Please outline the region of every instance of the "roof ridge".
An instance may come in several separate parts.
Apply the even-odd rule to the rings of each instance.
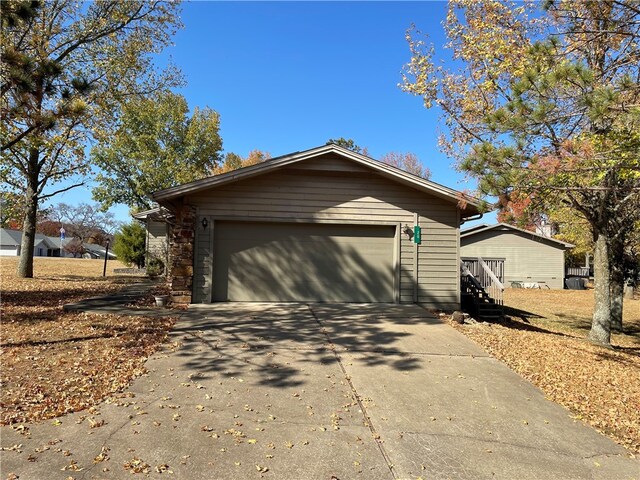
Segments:
[[[187,194],[256,176],[302,161],[331,152],[337,153],[344,158],[368,167],[380,174],[394,180],[422,190],[449,201],[458,203],[465,199],[467,204],[472,206],[471,210],[473,215],[481,208],[482,203],[479,199],[473,198],[464,199],[463,193],[440,184],[423,178],[373,158],[334,144],[326,144],[321,146],[276,157],[261,163],[165,189],[153,193],[152,198],[159,203],[167,205],[170,200]]]

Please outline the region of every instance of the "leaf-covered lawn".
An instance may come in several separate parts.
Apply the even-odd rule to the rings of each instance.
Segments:
[[[543,390],[548,398],[568,408],[573,413],[616,441],[634,451],[640,451],[640,299],[625,300],[624,328],[626,334],[614,334],[612,338],[613,350],[591,344],[585,340],[590,327],[593,304],[593,290],[573,291],[508,289],[505,293],[506,312],[510,319],[502,324],[453,325],[499,359]]]
[[[120,290],[128,283],[139,281],[140,277],[113,276],[113,269],[123,267],[119,262],[109,261],[107,269],[107,277],[102,277],[103,261],[97,260],[44,258],[35,258],[34,279],[19,279],[15,274],[18,258],[5,257],[0,260],[1,293],[0,356],[0,423],[4,424],[45,419],[90,407],[111,394],[127,387],[131,379],[144,372],[144,361],[165,338],[173,323],[173,319],[63,312],[62,306],[81,299]]]

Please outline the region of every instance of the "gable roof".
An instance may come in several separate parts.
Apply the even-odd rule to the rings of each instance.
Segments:
[[[422,178],[364,155],[352,151],[334,144],[328,144],[319,147],[274,158],[261,163],[218,175],[162,190],[153,193],[153,199],[163,205],[169,205],[170,201],[185,195],[261,175],[290,165],[329,153],[334,153],[345,159],[369,168],[382,176],[443,199],[458,204],[463,197],[462,193],[439,184]],[[464,208],[461,207],[462,216],[466,217],[478,214],[482,205],[479,199],[471,198],[464,198],[465,202]]]
[[[147,210],[141,211],[131,215],[134,218],[138,220],[145,220],[150,219],[160,221],[164,220],[166,216],[170,213],[166,208],[160,206]]]
[[[556,246],[566,249],[573,248],[575,245],[557,239],[546,237],[530,231],[522,229],[506,223],[499,223],[494,225],[480,225],[461,231],[460,236],[461,240],[464,238],[468,238],[483,232],[492,231],[508,231],[510,230],[515,232],[524,233],[533,238],[537,238],[541,240],[551,242],[556,244]]]
[[[0,228],[0,244],[4,246],[20,246],[22,239],[22,232],[20,231]],[[62,249],[63,247],[61,237],[52,237],[37,233],[35,236],[34,249],[42,245],[49,249]],[[104,258],[106,248],[99,245],[86,243],[83,243],[83,247],[87,250]],[[111,258],[118,258],[115,254],[109,251],[108,256]]]
[[[83,247],[87,252],[91,253],[100,258],[104,258],[106,250],[106,248],[100,245],[87,243],[83,243]],[[110,249],[107,255],[109,259],[116,259],[117,257]]]
[[[11,230],[2,228],[0,230],[0,244],[4,246],[16,246],[20,245],[22,236],[21,232],[15,230]]]
[[[22,237],[22,231],[13,230],[2,228],[0,231],[0,244],[6,246],[17,246],[21,245]],[[39,247],[42,243],[48,248],[60,248],[52,241],[52,237],[48,237],[42,234],[36,233],[35,238],[34,244],[34,248]]]
[[[482,229],[489,227],[489,225],[485,223],[481,224],[480,224],[473,226],[470,227],[461,231],[461,235],[463,233],[469,233],[477,230]]]

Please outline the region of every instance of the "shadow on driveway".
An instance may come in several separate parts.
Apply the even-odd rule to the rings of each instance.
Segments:
[[[285,350],[303,352],[303,363],[316,364],[329,364],[335,362],[335,351],[370,352],[368,361],[372,366],[384,364],[398,371],[409,371],[420,367],[420,358],[411,357],[411,338],[421,326],[431,325],[447,328],[437,319],[420,307],[382,304],[308,304],[218,303],[206,305],[193,305],[177,324],[174,333],[181,336],[182,345],[177,355],[192,369],[201,375],[220,374],[229,377],[240,376],[248,370],[257,371],[262,383],[284,387],[300,386],[304,383],[296,369],[275,359],[271,352]],[[254,353],[251,360],[239,355],[237,350]]]

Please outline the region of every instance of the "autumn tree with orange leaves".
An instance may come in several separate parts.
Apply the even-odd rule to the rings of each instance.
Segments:
[[[428,168],[423,166],[418,157],[414,154],[410,152],[405,153],[389,152],[381,157],[379,160],[387,164],[403,170],[425,179],[429,179],[431,176],[431,172]]]
[[[225,173],[241,168],[258,164],[271,159],[271,156],[269,152],[264,152],[257,149],[254,149],[244,158],[237,154],[229,151],[225,156],[222,164],[212,169],[211,173],[214,175]]]
[[[409,30],[407,37],[412,57],[404,72],[402,89],[422,98],[427,109],[436,105],[442,112],[447,133],[440,140],[441,148],[454,158],[460,169],[478,178],[480,192],[508,202],[514,194],[526,196],[530,202],[529,209],[543,213],[566,205],[587,221],[595,244],[595,307],[589,339],[609,346],[612,325],[621,320],[621,309],[615,307],[621,298],[615,285],[621,283],[620,268],[624,244],[638,222],[640,203],[640,8],[633,0],[604,0],[595,2],[547,1],[541,11],[537,2],[524,3],[494,0],[450,0],[445,29],[454,60],[449,68],[439,62],[435,51],[417,30]]]

